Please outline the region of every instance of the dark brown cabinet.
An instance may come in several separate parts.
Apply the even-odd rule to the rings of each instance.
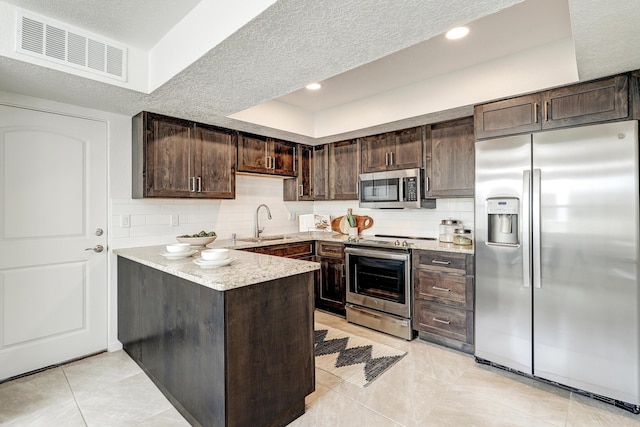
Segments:
[[[474,282],[473,255],[434,251],[415,250],[413,254],[413,294],[414,302],[413,329],[417,331],[421,339],[450,347],[469,353],[474,353],[474,327],[473,323],[474,313]]]
[[[235,194],[236,137],[234,132],[229,130],[146,112],[142,112],[132,118],[132,150],[133,168],[132,190],[133,198],[210,198],[233,199]]]
[[[425,195],[432,198],[443,197],[474,197],[474,191],[475,169],[473,116],[461,119],[436,124],[426,127],[425,150]]]
[[[476,138],[479,139],[565,127],[629,118],[629,79],[627,75],[619,75],[603,79],[554,89],[543,92],[475,106],[474,114]]]
[[[365,173],[381,171],[405,169],[418,168],[422,168],[422,138],[423,130],[422,126],[413,128],[376,135],[361,138],[362,152],[362,172]]]
[[[358,181],[360,170],[360,145],[358,140],[349,140],[330,144],[329,149],[329,166],[328,170],[329,188],[329,200],[358,200]]]
[[[311,260],[314,256],[314,241],[309,241],[307,242],[299,242],[256,247],[251,250],[254,252],[269,255],[291,258],[306,260]]]
[[[283,179],[283,201],[305,201],[314,200],[314,164],[313,157],[314,151],[312,146],[300,144],[297,151],[298,174],[297,178]]]
[[[340,243],[331,243],[319,241],[316,248],[317,260],[321,265],[319,276],[316,281],[315,300],[316,309],[317,308],[329,311],[345,316],[346,285],[344,255],[344,246]]]
[[[297,176],[296,148],[297,144],[273,139],[260,136],[240,133],[238,139],[238,172],[258,173],[285,176]]]
[[[329,150],[329,144],[324,144],[313,147],[313,200],[327,200],[329,196]]]

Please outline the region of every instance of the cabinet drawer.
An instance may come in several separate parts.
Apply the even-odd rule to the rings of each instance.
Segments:
[[[283,257],[296,258],[302,258],[312,256],[314,247],[312,242],[298,242],[296,243],[259,247],[255,247],[255,252],[258,253]]]
[[[414,299],[419,300],[419,299],[437,302],[469,310],[473,309],[472,277],[459,274],[450,274],[417,269],[414,272]]]
[[[324,257],[328,257],[343,258],[344,254],[344,244],[329,243],[323,242],[317,242],[317,255]]]
[[[464,342],[471,342],[472,340],[468,335],[472,326],[472,321],[473,313],[462,309],[454,308],[431,302],[416,300],[414,310],[413,328],[419,331],[424,331]]]
[[[464,254],[444,252],[419,250],[413,252],[413,266],[416,268],[422,268],[435,271],[451,272],[456,273],[473,275],[473,266],[472,257]]]

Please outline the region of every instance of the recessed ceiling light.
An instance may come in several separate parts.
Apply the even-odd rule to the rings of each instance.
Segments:
[[[450,30],[446,33],[446,38],[452,40],[459,39],[465,37],[469,32],[469,28],[467,27],[457,27]]]
[[[307,85],[306,84],[306,89],[313,90],[317,90],[321,88],[322,87],[321,84],[317,83],[311,83]]]

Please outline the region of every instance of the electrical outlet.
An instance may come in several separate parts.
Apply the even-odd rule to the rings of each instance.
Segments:
[[[123,228],[129,228],[130,226],[130,215],[120,215],[119,218],[120,227]]]
[[[170,226],[171,226],[175,227],[179,225],[179,215],[177,214],[171,214],[170,217]]]

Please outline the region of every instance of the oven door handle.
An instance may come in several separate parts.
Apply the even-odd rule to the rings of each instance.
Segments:
[[[406,252],[399,253],[384,251],[364,249],[365,248],[358,248],[346,247],[345,250],[345,254],[349,255],[350,254],[360,256],[365,256],[373,258],[394,260],[409,261],[410,257],[410,254]]]

